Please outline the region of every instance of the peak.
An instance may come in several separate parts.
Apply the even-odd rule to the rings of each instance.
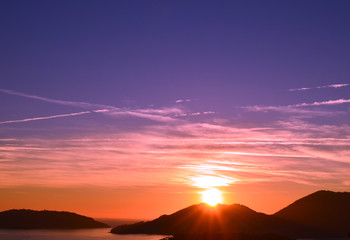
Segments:
[[[320,190],[318,191],[317,191],[309,195],[324,195],[329,194],[327,195],[331,194],[335,194],[339,192],[335,192],[328,190]]]
[[[350,198],[350,193],[348,192],[337,192],[326,190],[322,190],[315,192],[305,197],[298,200],[298,201],[307,199],[308,201],[315,200],[315,201],[318,199],[328,200],[345,198],[348,199]]]
[[[255,211],[246,206],[241,204],[236,204],[238,203],[227,205],[229,204],[218,204],[214,206],[212,206],[206,203],[199,203],[201,204],[193,205],[182,210],[188,209],[192,209],[207,210],[216,210],[220,211],[225,210],[237,210],[237,211],[241,210],[250,211]]]
[[[349,192],[336,192],[328,190],[320,190],[316,192],[315,192],[312,194],[309,195],[346,195],[350,194]]]
[[[347,222],[350,217],[350,192],[335,192],[326,190],[322,190],[313,193],[296,201],[273,215],[285,219],[326,230],[337,233],[345,234],[348,230]]]

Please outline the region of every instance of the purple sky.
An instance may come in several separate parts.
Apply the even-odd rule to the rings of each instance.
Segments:
[[[250,198],[238,198],[258,190],[248,187],[244,191],[239,186],[259,186],[265,184],[272,186],[293,186],[289,200],[310,191],[321,189],[350,191],[350,28],[349,1],[161,1],[8,1],[0,0],[0,193],[5,189],[78,187],[82,186],[124,188],[134,187],[136,192],[145,187],[164,186],[187,189],[188,193],[196,192],[196,178],[201,177],[217,177],[221,179],[217,186],[243,202]],[[271,187],[271,193],[278,194],[282,191],[280,187]],[[255,208],[269,207],[248,202]],[[34,193],[27,189],[26,195],[30,196]]]

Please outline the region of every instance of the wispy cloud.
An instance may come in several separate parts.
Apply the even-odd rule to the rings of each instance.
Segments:
[[[350,84],[332,84],[330,85],[320,86],[316,88],[338,88],[350,86]]]
[[[177,120],[176,117],[184,113],[180,108],[156,108],[134,109],[128,109],[105,105],[85,102],[81,102],[60,100],[28,94],[23,93],[6,89],[0,89],[0,92],[6,93],[12,95],[24,97],[38,100],[51,103],[62,105],[77,107],[90,110],[94,112],[99,113],[105,114],[111,116],[129,116],[148,119],[155,121],[164,122],[172,122]],[[16,122],[27,122],[23,120],[16,120]],[[38,118],[31,118],[39,121],[40,117]],[[54,117],[41,118],[42,119],[49,119]],[[6,123],[11,123],[14,121],[6,121]],[[191,101],[187,99],[186,101]]]
[[[83,112],[72,113],[66,114],[54,115],[50,116],[40,117],[29,118],[17,120],[13,120],[5,121],[0,122],[0,124],[4,124],[15,123],[25,122],[41,120],[51,119],[56,118],[69,117],[81,115],[86,114],[93,113],[90,111],[85,111]]]
[[[344,112],[338,111],[315,110],[311,109],[304,109],[293,105],[279,106],[261,106],[255,105],[257,106],[251,106],[241,107],[244,109],[248,111],[262,112],[266,112],[273,111],[298,115],[301,117],[307,118],[319,116],[333,116],[341,114],[344,114]]]
[[[330,100],[318,102],[308,103],[304,103],[293,105],[289,105],[289,107],[298,107],[313,106],[330,105],[337,105],[346,103],[350,103],[350,99],[338,99],[336,100]]]
[[[312,89],[313,88],[308,88],[302,87],[304,88],[299,88],[289,89],[289,91],[303,91]]]
[[[191,102],[191,99],[179,99],[174,102],[178,103],[189,102]]]
[[[43,97],[35,95],[27,94],[19,92],[6,89],[0,89],[0,92],[3,92],[12,95],[24,97],[38,100],[46,102],[53,103],[61,105],[72,106],[77,107],[94,110],[95,109],[100,109],[100,108],[117,110],[119,108],[104,105],[87,103],[88,102],[82,102],[70,101],[60,100]]]
[[[234,184],[270,182],[294,182],[298,184],[311,185],[333,184],[336,190],[339,182],[350,182],[350,176],[345,172],[350,166],[350,127],[347,123],[341,126],[310,123],[299,119],[284,119],[269,125],[261,125],[247,126],[241,123],[208,121],[191,121],[197,117],[190,118],[185,116],[197,115],[197,112],[189,113],[176,107],[123,109],[97,104],[84,103],[80,105],[89,111],[10,121],[1,123],[20,122],[87,114],[92,112],[119,117],[123,115],[148,119],[172,124],[150,124],[137,129],[115,125],[87,127],[83,131],[69,132],[53,138],[42,136],[8,139],[0,142],[1,159],[0,178],[0,186],[19,186],[34,185],[57,186],[87,185],[120,187],[143,186],[156,186],[199,187],[195,180],[204,178],[212,182],[214,176],[223,181],[214,184],[228,188]],[[249,107],[253,111],[285,111],[312,114],[312,106],[325,106],[349,103],[349,99],[331,100],[282,106]],[[50,103],[79,106],[79,102],[69,102],[51,99]],[[47,102],[47,98],[35,96],[39,100]],[[199,115],[214,114],[209,112],[198,112]],[[327,114],[319,110],[319,114]]]
[[[299,88],[289,89],[289,91],[304,91],[314,89],[332,88],[340,88],[350,86],[350,84],[344,83],[346,84],[334,84],[321,86],[313,87],[305,87]]]
[[[185,112],[177,114],[176,116],[184,117],[189,116],[193,116],[206,115],[215,114],[215,112],[213,111],[207,111],[203,112],[197,112],[183,113]]]
[[[298,114],[304,116],[302,117],[324,116],[332,116],[342,114],[346,113],[345,112],[337,111],[332,111],[307,109],[303,108],[305,107],[328,106],[345,104],[350,103],[350,99],[335,99],[337,100],[317,101],[310,103],[304,103],[294,104],[282,106],[258,106],[260,105],[242,107],[242,109],[249,111],[263,112],[274,111],[287,113]]]
[[[67,185],[92,184],[102,186],[143,186],[163,183],[168,184],[188,184],[193,186],[193,180],[201,176],[215,176],[228,181],[224,184],[230,185],[237,183],[264,181],[293,181],[305,184],[314,184],[318,181],[337,180],[346,166],[350,167],[350,141],[348,137],[350,133],[350,126],[321,126],[300,121],[287,124],[286,122],[277,123],[273,128],[246,128],[213,124],[179,122],[173,126],[161,125],[151,126],[134,132],[127,130],[123,132],[118,128],[105,130],[97,129],[98,134],[90,133],[82,133],[70,136],[47,140],[38,138],[12,139],[0,145],[2,164],[0,175],[1,184],[13,186],[27,184]],[[346,175],[341,175],[342,181],[349,181],[350,177]],[[71,181],[73,176],[75,181]]]

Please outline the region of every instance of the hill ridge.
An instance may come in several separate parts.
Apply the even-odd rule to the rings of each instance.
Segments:
[[[327,190],[320,190],[299,199],[274,214],[273,215],[282,219],[301,223],[310,226],[327,230],[328,231],[345,236],[350,233],[350,192],[335,192]]]
[[[0,212],[0,228],[15,229],[68,229],[91,228],[105,228],[109,227],[108,225],[94,220],[93,218],[88,217],[71,212],[65,211],[37,210],[24,209],[12,209]]]
[[[146,234],[183,235],[188,235],[192,236],[200,233],[208,236],[218,234],[224,235],[241,234],[253,234],[258,235],[274,233],[274,234],[283,235],[294,237],[299,236],[305,236],[307,237],[318,236],[318,233],[313,229],[297,223],[292,223],[288,221],[272,216],[263,213],[259,213],[241,204],[221,205],[214,207],[209,206],[205,204],[196,204],[180,210],[169,215],[163,215],[151,221],[144,222],[140,222],[133,224],[117,226],[111,230],[112,233],[123,234]]]

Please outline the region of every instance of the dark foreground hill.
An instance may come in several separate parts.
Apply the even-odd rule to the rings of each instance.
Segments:
[[[219,205],[215,207],[211,207],[205,204],[200,204],[191,206],[169,215],[164,215],[152,221],[146,222],[141,222],[129,225],[122,225],[112,229],[110,232],[120,234],[136,234],[140,233],[151,234],[175,235],[175,237],[182,236],[181,238],[185,239],[185,236],[192,236],[192,239],[199,234],[202,236],[211,236],[220,235],[223,240],[225,235],[228,239],[232,239],[227,236],[235,235],[246,236],[257,235],[274,234],[292,237],[316,237],[324,235],[322,231],[317,230],[295,223],[272,216],[256,212],[242,205],[237,204],[229,205]]]
[[[0,212],[0,228],[15,229],[68,229],[91,228],[105,228],[110,227],[103,223],[95,221],[94,219],[73,213],[69,212],[48,211],[46,210],[42,211],[26,210],[7,210],[9,211]]]
[[[284,219],[327,230],[344,236],[350,234],[350,192],[345,192],[319,191],[302,198],[296,201],[290,205],[274,214],[274,216]]]

